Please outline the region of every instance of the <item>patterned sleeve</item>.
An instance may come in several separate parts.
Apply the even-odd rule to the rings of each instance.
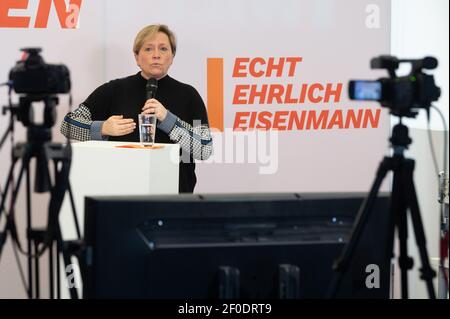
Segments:
[[[209,158],[213,151],[213,145],[210,130],[208,125],[203,123],[194,121],[193,126],[177,117],[169,111],[168,111],[166,119],[157,126],[159,128],[166,132],[171,140],[179,144],[182,150],[190,154],[194,159],[201,160],[205,160]]]
[[[92,121],[92,118],[90,110],[86,105],[80,103],[80,106],[75,110],[67,114],[62,122],[60,130],[63,135],[68,138],[80,141],[97,140],[104,140],[108,138],[101,135],[101,127],[104,121]]]
[[[179,143],[182,148],[186,151],[190,152],[194,159],[201,160],[205,160],[209,158],[212,153],[213,149],[212,143],[212,139],[208,125],[204,124],[199,125],[194,127],[187,123],[177,118],[175,125],[169,135],[170,139]]]
[[[110,105],[112,88],[111,82],[102,85],[92,92],[84,102],[80,104],[78,108],[66,115],[61,125],[60,132],[68,138],[80,141],[97,140],[107,140],[108,138],[101,135],[101,130],[104,120],[108,118],[108,106]]]

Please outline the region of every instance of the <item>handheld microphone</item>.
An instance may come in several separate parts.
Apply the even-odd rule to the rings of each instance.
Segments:
[[[147,81],[146,88],[146,96],[147,100],[150,99],[154,98],[156,96],[156,92],[158,87],[158,83],[156,79],[155,78],[151,78]]]

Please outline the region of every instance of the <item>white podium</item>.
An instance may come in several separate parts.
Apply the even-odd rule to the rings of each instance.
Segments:
[[[72,162],[70,174],[70,179],[79,225],[83,236],[84,216],[84,200],[86,196],[112,196],[174,194],[178,194],[179,166],[179,144],[155,144],[155,148],[151,149],[135,148],[122,148],[118,146],[139,146],[139,143],[96,141],[72,143]],[[63,239],[76,239],[76,231],[68,192],[67,191],[60,213],[60,222]]]

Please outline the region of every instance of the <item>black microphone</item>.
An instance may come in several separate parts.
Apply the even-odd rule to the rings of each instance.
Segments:
[[[146,88],[146,96],[147,100],[150,99],[154,98],[156,96],[156,92],[158,88],[158,83],[156,79],[155,78],[151,78],[147,81]]]

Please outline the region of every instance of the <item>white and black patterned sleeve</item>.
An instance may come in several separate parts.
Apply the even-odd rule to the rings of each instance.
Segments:
[[[172,141],[177,142],[184,151],[189,153],[194,159],[201,160],[205,160],[209,158],[213,150],[212,138],[208,124],[194,121],[192,125],[182,120],[169,111],[168,111],[165,119],[158,124],[158,128],[166,133]]]
[[[63,135],[68,138],[80,141],[97,140],[104,140],[108,138],[101,135],[101,129],[104,121],[92,121],[92,118],[90,110],[86,105],[80,103],[80,106],[75,110],[67,114],[62,122],[60,130]]]

